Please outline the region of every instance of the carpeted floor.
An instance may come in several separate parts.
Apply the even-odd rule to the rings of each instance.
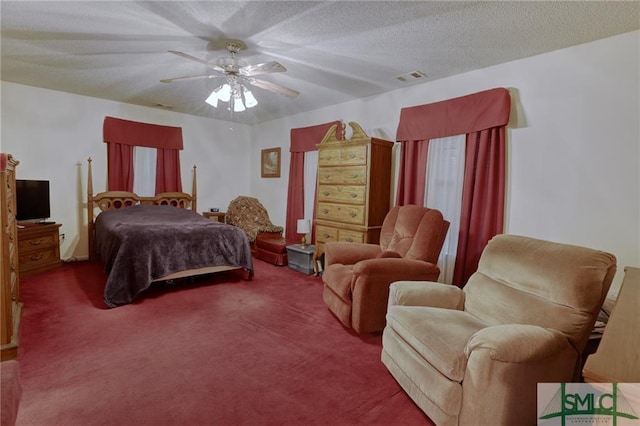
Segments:
[[[359,336],[344,328],[323,304],[321,280],[255,260],[256,275],[250,282],[232,274],[210,277],[169,287],[160,286],[149,291],[132,304],[112,309],[107,309],[101,299],[105,278],[100,265],[83,262],[66,264],[61,268],[21,280],[21,294],[24,305],[19,338],[19,357],[24,391],[18,416],[18,425],[332,425],[366,424],[431,425],[430,421],[404,393],[380,361],[381,335]]]

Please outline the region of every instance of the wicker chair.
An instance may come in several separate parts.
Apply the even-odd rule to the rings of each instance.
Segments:
[[[257,258],[279,266],[287,265],[286,240],[282,237],[283,227],[275,225],[271,222],[266,208],[261,204],[257,198],[245,196],[239,196],[229,204],[226,214],[226,222],[242,229],[246,234],[251,244],[251,248],[253,255]]]

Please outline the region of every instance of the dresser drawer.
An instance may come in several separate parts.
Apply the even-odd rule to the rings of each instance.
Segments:
[[[358,231],[339,228],[323,225],[317,225],[316,240],[321,243],[336,242],[365,243],[366,231]]]
[[[355,204],[364,204],[366,200],[366,186],[357,186],[319,185],[318,192],[318,201],[333,202]]]
[[[318,166],[333,166],[340,165],[340,161],[341,149],[339,148],[330,148],[328,149],[323,149],[319,151],[318,158]]]
[[[340,148],[330,148],[319,150],[318,164],[321,166],[354,165],[365,165],[367,161],[367,145],[360,145],[358,146],[348,146]]]
[[[341,157],[340,161],[341,165],[365,165],[367,161],[367,145],[359,145],[361,146],[344,147],[342,150]]]
[[[60,261],[58,252],[56,247],[51,247],[46,249],[19,253],[19,263],[21,271],[25,271],[38,268],[43,265],[47,265],[53,263],[59,263]]]
[[[322,225],[317,225],[316,232],[316,239],[317,243],[338,242],[338,229],[336,228],[326,226]]]
[[[338,167],[323,167],[318,169],[318,180],[320,184],[346,184],[365,185],[367,180],[367,171],[366,166],[342,166]]]
[[[27,250],[42,247],[48,247],[57,246],[58,242],[58,236],[53,234],[47,234],[33,237],[26,239],[20,239],[18,244],[19,250]]]
[[[361,243],[365,243],[365,232],[354,231],[350,230],[340,229],[338,232],[338,241],[342,242]]]
[[[364,224],[365,220],[365,208],[364,206],[333,204],[334,203],[318,202],[317,219],[354,224]]]

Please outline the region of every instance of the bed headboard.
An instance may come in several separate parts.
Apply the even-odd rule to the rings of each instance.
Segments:
[[[176,207],[195,210],[195,201],[194,197],[186,193],[180,192],[169,192],[161,193],[153,197],[149,197],[139,196],[133,192],[119,191],[110,191],[97,194],[92,197],[93,207],[97,207],[102,211],[123,208],[141,204],[146,205],[170,205]]]
[[[133,192],[123,191],[107,191],[93,195],[92,170],[92,159],[88,157],[87,192],[87,204],[89,255],[89,260],[96,260],[94,241],[94,216],[96,207],[103,211],[129,207],[142,204],[147,205],[169,205],[180,208],[190,209],[197,212],[197,190],[196,165],[193,166],[192,173],[192,191],[191,195],[184,192],[164,192],[152,197],[139,196]]]

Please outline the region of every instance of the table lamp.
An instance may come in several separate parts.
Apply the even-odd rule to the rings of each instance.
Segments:
[[[302,235],[301,243],[301,247],[304,248],[307,246],[306,239],[306,235],[311,232],[311,221],[308,219],[298,219],[297,222],[297,233]]]

